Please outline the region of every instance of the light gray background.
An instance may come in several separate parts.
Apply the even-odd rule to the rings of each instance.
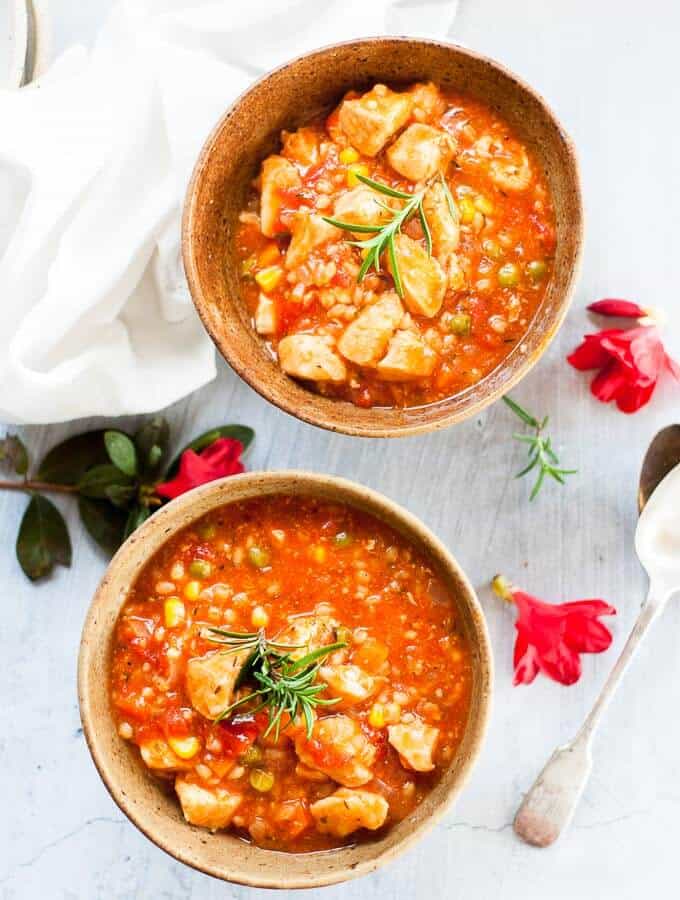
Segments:
[[[388,494],[425,520],[449,545],[477,587],[488,618],[497,664],[495,705],[488,741],[466,790],[442,824],[395,864],[367,878],[323,891],[329,900],[447,897],[451,900],[557,900],[677,896],[676,865],[680,795],[680,609],[671,607],[653,633],[609,713],[596,744],[596,767],[570,832],[552,850],[534,851],[514,838],[510,824],[520,798],[557,742],[570,738],[600,686],[637,613],[646,583],[632,552],[637,472],[645,446],[658,428],[680,417],[678,394],[667,384],[648,408],[630,418],[593,401],[585,378],[568,367],[563,357],[593,325],[583,310],[588,301],[613,294],[664,307],[678,318],[680,192],[680,129],[678,118],[680,7],[672,1],[463,0],[449,37],[500,59],[535,85],[556,109],[580,150],[588,217],[584,265],[570,316],[552,348],[514,395],[529,407],[552,416],[552,430],[564,461],[580,470],[565,489],[550,486],[529,506],[527,483],[511,480],[522,461],[522,449],[509,438],[515,424],[502,404],[444,433],[398,441],[363,441],[331,435],[296,422],[265,403],[222,365],[216,382],[167,411],[177,436],[189,437],[218,422],[239,421],[255,427],[258,439],[249,459],[249,468],[304,468],[349,476]],[[0,739],[0,895],[4,898],[80,898],[92,900],[264,897],[266,893],[219,883],[179,865],[147,841],[118,811],[98,779],[82,737],[76,700],[75,665],[81,623],[106,562],[79,528],[71,504],[64,503],[74,543],[74,564],[38,588],[27,583],[14,560],[13,545],[25,499],[4,493],[0,497],[1,668]],[[606,655],[585,658],[583,680],[568,689],[540,679],[529,688],[512,688],[513,612],[490,594],[486,585],[498,569],[536,593],[558,600],[600,595],[618,606],[614,646]],[[51,4],[56,51],[75,40],[90,41],[110,5],[109,0],[64,0]],[[23,431],[35,457],[88,422]],[[679,345],[676,321],[671,343]]]

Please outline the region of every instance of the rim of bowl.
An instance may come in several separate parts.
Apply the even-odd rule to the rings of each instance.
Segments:
[[[103,783],[115,803],[132,823],[154,844],[177,860],[197,870],[222,880],[251,887],[289,889],[319,887],[339,883],[370,873],[398,856],[434,826],[444,815],[465,785],[481,751],[488,728],[493,694],[493,656],[485,617],[473,586],[447,547],[424,523],[406,509],[375,490],[344,478],[297,470],[280,470],[267,472],[250,472],[217,480],[190,491],[163,507],[135,531],[133,542],[129,537],[112,558],[91,601],[81,634],[77,675],[79,709],[84,734],[90,754]],[[258,875],[254,866],[229,871],[227,863],[220,869],[201,860],[181,846],[171,846],[162,832],[155,831],[129,800],[125,786],[113,776],[105,743],[101,740],[102,722],[105,730],[116,729],[110,706],[101,722],[93,709],[92,696],[97,686],[92,680],[91,667],[94,655],[100,650],[102,641],[108,642],[128,593],[111,596],[108,585],[110,574],[130,556],[141,556],[144,564],[151,557],[143,552],[144,538],[153,531],[163,530],[167,536],[156,546],[155,553],[180,530],[209,510],[205,509],[191,517],[191,511],[198,501],[213,495],[220,500],[209,509],[260,496],[294,494],[314,496],[329,489],[336,494],[334,501],[361,509],[399,531],[403,525],[405,539],[410,541],[441,570],[451,572],[460,586],[460,601],[467,609],[477,653],[475,672],[479,701],[474,721],[468,723],[465,730],[466,754],[457,775],[437,807],[397,842],[353,865],[339,866],[329,873],[325,869],[299,876],[285,875],[285,860],[290,854],[281,853],[282,865],[276,877]],[[104,612],[114,607],[116,612],[112,624],[103,631],[98,622]],[[306,859],[326,857],[325,851],[305,854]],[[239,488],[245,488],[247,493],[240,495]]]
[[[181,229],[181,239],[183,263],[191,297],[203,325],[218,351],[239,377],[268,402],[287,413],[307,423],[327,430],[352,436],[380,438],[409,436],[441,430],[477,414],[507,393],[529,373],[549,347],[564,321],[569,307],[582,262],[584,231],[584,215],[580,166],[574,143],[557,116],[540,92],[506,66],[492,58],[454,42],[404,36],[387,35],[352,39],[324,45],[297,55],[256,78],[226,109],[204,142],[193,169],[184,200]],[[389,425],[370,425],[356,422],[351,413],[355,406],[347,401],[335,400],[348,406],[346,417],[339,421],[325,421],[325,415],[310,411],[310,406],[271,387],[265,380],[254,377],[250,368],[233,350],[229,342],[219,340],[214,333],[204,309],[208,302],[201,288],[194,254],[194,220],[199,185],[214,145],[225,124],[246,97],[272,77],[308,58],[344,47],[374,45],[385,41],[409,44],[426,45],[454,51],[491,67],[533,98],[554,126],[561,139],[573,175],[574,205],[577,212],[577,233],[574,237],[575,251],[570,273],[548,327],[544,329],[542,338],[505,381],[490,389],[471,406],[455,410],[435,421],[393,423]],[[481,380],[480,384],[506,365],[507,357]],[[415,408],[434,407],[447,399]],[[524,335],[531,331],[533,319]]]

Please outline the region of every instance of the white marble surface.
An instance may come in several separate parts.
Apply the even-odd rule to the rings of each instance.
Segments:
[[[446,897],[452,900],[557,900],[677,896],[675,857],[680,806],[680,718],[680,608],[670,606],[609,711],[595,748],[595,769],[570,832],[550,850],[533,850],[515,839],[510,824],[519,800],[556,743],[572,736],[635,619],[646,583],[632,552],[637,471],[645,446],[658,428],[680,417],[679,394],[666,387],[648,408],[631,418],[596,403],[588,393],[586,379],[569,368],[563,358],[590,326],[582,307],[606,293],[638,299],[643,305],[660,304],[679,317],[677,227],[680,220],[680,128],[673,91],[679,82],[680,9],[673,0],[572,0],[568,4],[535,0],[463,0],[450,37],[498,58],[532,82],[554,106],[579,147],[589,222],[584,265],[571,314],[551,350],[514,394],[534,410],[550,413],[560,452],[580,472],[565,489],[548,488],[532,506],[527,503],[528,484],[511,480],[523,451],[509,439],[515,423],[499,404],[476,419],[440,434],[391,442],[354,440],[306,427],[270,407],[223,366],[215,383],[167,411],[176,432],[189,437],[208,425],[235,419],[256,427],[258,438],[249,460],[250,468],[298,467],[346,475],[381,490],[423,518],[450,546],[478,588],[488,617],[497,665],[495,706],[487,744],[466,790],[442,824],[395,864],[361,881],[326,889],[323,896],[337,900]],[[13,546],[24,499],[7,493],[0,496],[0,583],[2,587],[0,710],[0,896],[6,900],[42,898],[97,900],[262,897],[267,893],[219,883],[178,864],[147,841],[114,806],[93,768],[80,729],[74,680],[80,625],[105,561],[79,529],[71,508],[67,514],[74,543],[74,565],[37,588],[27,583],[14,560]],[[497,570],[554,600],[600,594],[618,606],[614,646],[607,654],[585,658],[583,680],[569,689],[541,679],[528,689],[511,687],[512,612],[489,594],[486,584]],[[51,7],[57,50],[76,39],[89,41],[109,5],[108,0],[55,0]],[[84,423],[23,430],[35,456]],[[673,345],[680,345],[676,321]]]

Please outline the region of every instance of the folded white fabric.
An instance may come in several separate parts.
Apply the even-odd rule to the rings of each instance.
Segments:
[[[214,349],[192,308],[179,254],[179,214],[184,191],[200,146],[224,109],[258,74],[309,48],[353,37],[390,32],[444,37],[455,15],[457,0],[413,4],[413,0],[225,0],[205,4],[189,0],[125,0],[115,7],[91,53],[75,47],[59,59],[39,82],[18,91],[0,91],[0,385],[0,420],[10,423],[48,423],[90,415],[141,413],[161,408],[207,383],[215,374]]]

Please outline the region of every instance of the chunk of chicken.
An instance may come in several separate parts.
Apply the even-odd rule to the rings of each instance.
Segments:
[[[249,652],[225,653],[220,650],[214,650],[200,657],[194,657],[188,661],[186,672],[186,687],[189,698],[194,709],[208,719],[215,719],[232,701],[235,684],[249,656]]]
[[[304,731],[299,732],[295,739],[295,748],[300,761],[307,766],[318,770],[326,774],[334,780],[347,787],[358,787],[373,779],[371,768],[375,760],[376,749],[364,734],[356,721],[344,715],[335,715],[316,720],[309,740]]]
[[[401,381],[428,376],[432,373],[436,362],[436,353],[424,341],[411,331],[402,330],[396,333],[390,342],[387,354],[377,365],[377,374],[383,381]]]
[[[376,830],[384,824],[389,808],[387,801],[381,795],[365,790],[354,790],[340,787],[335,793],[312,804],[310,810],[320,832],[330,834],[341,838],[361,828]]]
[[[526,154],[522,151],[520,159],[516,161],[511,160],[493,159],[489,166],[489,172],[492,179],[501,189],[513,192],[525,190],[530,185],[532,174],[530,165]]]
[[[334,697],[341,699],[340,707],[362,703],[374,694],[379,686],[375,678],[363,671],[359,666],[352,664],[341,664],[339,665],[324,665],[319,670],[319,677],[328,684],[329,693]]]
[[[402,765],[406,768],[420,772],[427,772],[434,769],[433,753],[440,733],[438,728],[428,725],[421,720],[417,719],[412,722],[388,726],[388,741],[397,750]]]
[[[286,254],[285,264],[288,269],[295,268],[303,263],[311,251],[330,241],[338,240],[342,235],[339,229],[329,224],[319,215],[312,213],[302,213],[297,215],[292,228],[292,238]]]
[[[453,198],[440,181],[434,181],[427,189],[423,199],[423,209],[431,232],[433,251],[440,263],[444,266],[448,258],[458,247],[460,239],[460,216],[458,208]]]
[[[338,341],[338,349],[345,358],[361,366],[374,366],[384,354],[389,341],[402,318],[404,311],[397,294],[389,292],[383,295],[373,304],[364,308],[354,321],[348,326]]]
[[[294,334],[283,338],[278,345],[279,361],[284,372],[296,377],[318,381],[344,382],[347,378],[347,369],[341,357],[336,353],[323,336],[307,334]]]
[[[321,139],[321,135],[316,129],[308,127],[302,127],[293,132],[283,131],[281,136],[284,154],[294,161],[306,167],[314,165],[319,161],[320,156],[319,147]]]
[[[340,195],[335,204],[334,211],[334,218],[343,222],[359,225],[379,225],[383,224],[391,219],[391,213],[381,205],[377,194],[366,186],[360,185],[348,192]],[[367,237],[366,233],[356,232],[355,236],[360,239]]]
[[[162,739],[152,739],[140,744],[140,752],[143,760],[149,768],[159,771],[176,771],[190,768],[190,765],[177,756],[166,741]]]
[[[260,224],[261,230],[264,235],[271,237],[286,231],[279,219],[279,214],[284,200],[280,191],[299,187],[301,183],[299,173],[293,164],[282,156],[272,155],[263,161],[261,175],[261,191]]]
[[[268,296],[261,292],[258,298],[258,302],[255,315],[255,326],[258,333],[264,335],[272,335],[276,333],[278,321],[277,308],[276,303]]]
[[[378,154],[387,142],[408,120],[411,110],[412,98],[407,94],[395,93],[384,85],[378,84],[360,98],[351,100],[345,100],[340,107],[339,116],[339,125],[354,147],[364,155],[372,157]]]
[[[393,169],[406,178],[414,182],[426,180],[439,171],[444,172],[450,163],[456,146],[452,137],[446,133],[426,124],[414,123],[407,128],[387,150],[387,158]]]
[[[294,659],[298,659],[315,650],[335,642],[338,622],[328,615],[302,615],[291,618],[289,625],[276,636],[276,641],[297,648],[290,651],[290,656]]]
[[[409,93],[412,95],[412,111],[413,115],[419,122],[429,118],[437,118],[443,114],[446,110],[446,102],[435,84],[431,82],[415,84]]]
[[[447,285],[447,276],[436,259],[429,256],[425,248],[416,241],[403,234],[397,234],[395,238],[396,256],[404,293],[403,301],[411,313],[428,317],[433,317],[440,311]],[[390,271],[392,271],[392,262],[388,260]]]
[[[230,793],[222,788],[207,788],[188,781],[182,777],[178,777],[175,782],[175,789],[178,795],[185,819],[188,823],[214,830],[225,828],[230,824],[235,813],[242,801],[242,795],[237,793]]]

